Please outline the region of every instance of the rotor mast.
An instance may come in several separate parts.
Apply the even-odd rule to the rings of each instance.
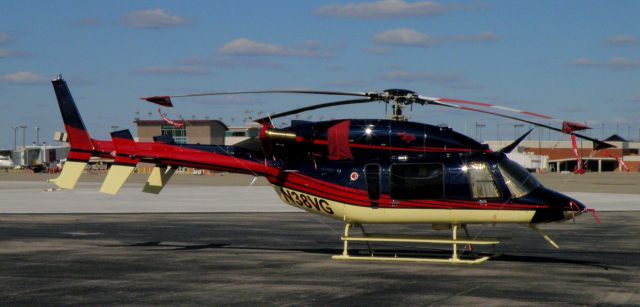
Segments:
[[[413,103],[417,97],[417,95],[415,92],[403,89],[387,89],[382,93],[386,94],[385,101],[387,103],[392,103],[392,112],[391,119],[395,121],[407,121],[408,119],[403,113],[403,109],[405,106]]]
[[[391,119],[395,121],[407,121],[408,119],[403,113],[402,111],[404,107],[401,103],[394,99],[392,102],[392,112]]]

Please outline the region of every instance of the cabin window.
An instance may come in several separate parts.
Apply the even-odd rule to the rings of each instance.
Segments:
[[[395,164],[391,166],[390,173],[390,194],[393,199],[441,199],[444,195],[444,165],[436,163],[430,163],[426,164]]]
[[[498,168],[510,192],[514,198],[525,196],[541,185],[533,175],[517,163],[506,158],[498,162]]]
[[[379,164],[367,164],[365,167],[365,176],[367,187],[368,192],[368,196],[370,200],[377,200],[380,198],[381,188],[380,189],[381,183],[381,169]]]
[[[499,198],[500,196],[499,192],[492,174],[487,163],[483,162],[476,162],[463,166],[463,170],[468,174],[471,186],[473,199],[486,199]]]

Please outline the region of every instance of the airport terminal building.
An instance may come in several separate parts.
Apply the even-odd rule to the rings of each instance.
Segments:
[[[585,161],[585,168],[590,172],[616,172],[625,171],[623,164],[629,169],[629,172],[640,172],[640,141],[630,141],[615,135],[603,140],[615,146],[615,148],[610,148],[602,150],[594,150],[592,142],[588,141],[578,141],[577,147],[578,153],[582,160]],[[533,163],[531,168],[521,161],[517,162],[530,169],[542,169],[546,171],[555,172],[571,171],[575,169],[577,162],[572,146],[571,141],[551,141],[523,140],[514,152],[529,158],[524,160],[537,161],[542,161],[538,164]],[[501,141],[486,141],[492,150],[497,150],[509,144],[513,140],[505,140]]]
[[[169,124],[162,120],[143,120],[139,119],[134,121],[137,127],[137,141],[142,142],[153,142],[153,138],[157,136],[164,135],[172,136],[174,140],[177,144],[190,144],[213,145],[224,145],[225,134],[229,129],[222,121],[216,120],[188,120],[184,128],[178,128]]]

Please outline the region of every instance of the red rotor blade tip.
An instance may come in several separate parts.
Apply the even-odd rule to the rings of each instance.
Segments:
[[[571,133],[575,131],[578,131],[587,129],[591,129],[591,128],[585,125],[580,123],[577,123],[565,121],[562,124],[562,132],[565,133]]]
[[[169,107],[173,107],[173,105],[169,96],[155,96],[151,97],[144,97],[140,99],[157,104],[162,106]]]

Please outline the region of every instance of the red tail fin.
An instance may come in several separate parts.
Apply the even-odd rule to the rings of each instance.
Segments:
[[[53,86],[68,137],[72,150],[83,152],[89,152],[94,150],[93,144],[80,115],[67,85],[59,74],[58,77],[52,81]]]

